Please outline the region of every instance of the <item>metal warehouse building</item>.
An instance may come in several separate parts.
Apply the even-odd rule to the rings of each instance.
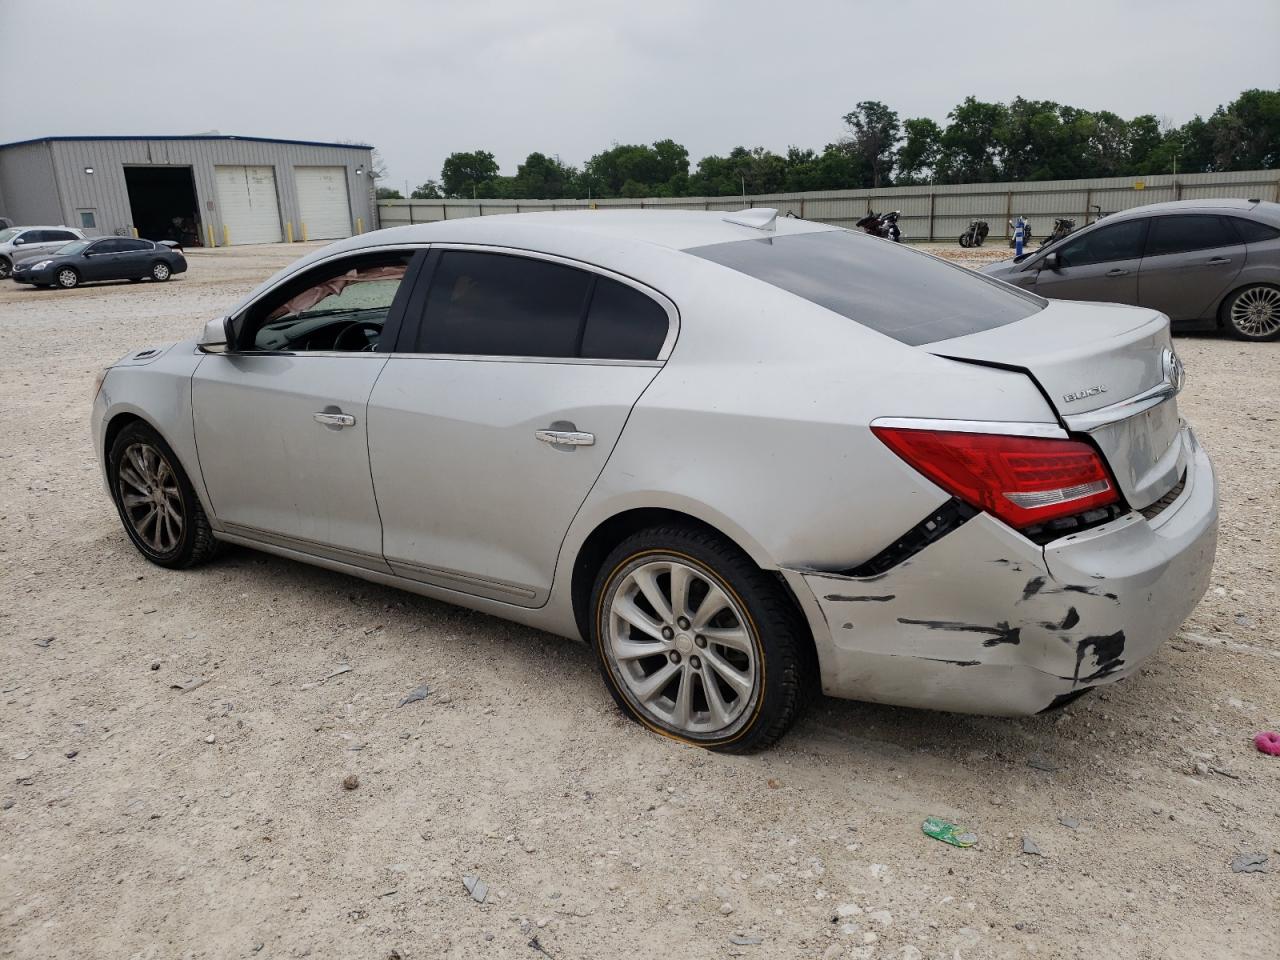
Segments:
[[[18,224],[65,225],[83,228],[88,234],[136,235],[151,240],[173,239],[188,245],[226,245],[342,238],[377,227],[371,170],[372,150],[370,146],[215,135],[149,137],[53,137],[0,145],[0,214]]]

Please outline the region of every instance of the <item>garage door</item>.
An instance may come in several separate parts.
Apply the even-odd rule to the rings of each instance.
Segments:
[[[295,166],[295,175],[302,223],[306,226],[305,235],[309,240],[347,238],[352,232],[346,171],[346,167]]]
[[[226,226],[231,244],[274,243],[283,241],[274,170],[271,166],[237,166],[215,166],[215,175],[218,199],[222,222]]]

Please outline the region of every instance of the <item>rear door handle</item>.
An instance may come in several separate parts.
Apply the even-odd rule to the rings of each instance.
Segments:
[[[1206,262],[1211,265],[1231,264],[1231,258],[1218,256],[1220,257],[1213,257]]]
[[[1105,275],[1107,277],[1120,277],[1129,275],[1130,270],[1117,268],[1108,271]]]
[[[318,423],[328,426],[339,428],[339,429],[355,425],[356,419],[353,415],[337,412],[322,411],[313,414],[313,419]]]
[[[535,438],[542,442],[554,445],[581,446],[589,446],[594,444],[595,438],[593,434],[585,432],[547,429],[535,431]]]

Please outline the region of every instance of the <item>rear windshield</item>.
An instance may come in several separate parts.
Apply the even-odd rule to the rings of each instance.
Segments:
[[[908,345],[919,345],[971,334],[1015,322],[1042,310],[1046,300],[898,244],[845,230],[835,230],[785,236],[743,240],[691,248],[687,252],[723,265],[790,292]]]

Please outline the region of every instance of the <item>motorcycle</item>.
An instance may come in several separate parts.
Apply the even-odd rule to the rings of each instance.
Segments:
[[[984,220],[972,220],[968,229],[959,236],[959,245],[964,248],[979,247],[983,245],[989,233],[989,223]]]
[[[1008,245],[1011,249],[1016,247],[1016,235],[1017,221],[1011,218],[1008,222],[1010,231]],[[1033,238],[1030,221],[1023,218],[1024,222],[1024,229],[1023,240],[1024,248],[1030,244]]]
[[[1070,218],[1056,218],[1050,235],[1041,241],[1041,247],[1050,245],[1064,238],[1074,230],[1075,224],[1075,220]]]
[[[897,222],[902,211],[893,211],[883,214],[877,214],[871,210],[867,215],[856,221],[855,225],[869,235],[876,236],[896,242],[902,242],[902,234]]]

